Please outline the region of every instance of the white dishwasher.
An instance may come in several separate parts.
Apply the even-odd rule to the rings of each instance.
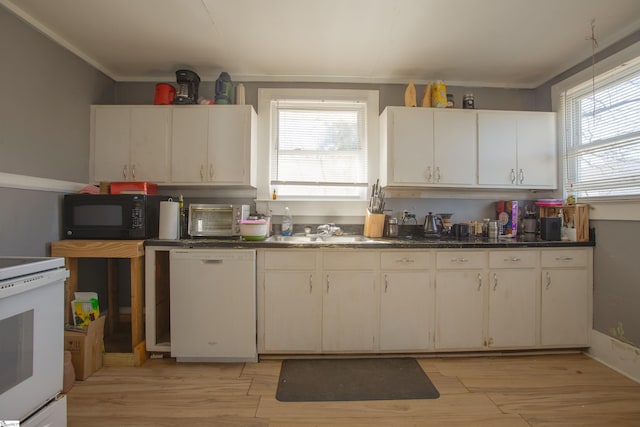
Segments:
[[[256,332],[256,250],[228,249],[172,249],[170,253],[170,303],[171,355],[179,362],[228,362],[257,361]]]

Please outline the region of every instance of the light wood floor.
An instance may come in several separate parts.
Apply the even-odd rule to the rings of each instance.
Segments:
[[[440,392],[442,397],[434,400],[286,403],[276,401],[275,396],[281,361],[272,360],[243,364],[176,364],[172,359],[149,360],[141,368],[105,367],[83,382],[76,382],[68,395],[68,426],[77,426],[327,426],[537,426],[640,426],[640,385],[584,355],[562,355],[444,358],[420,358],[420,363]]]

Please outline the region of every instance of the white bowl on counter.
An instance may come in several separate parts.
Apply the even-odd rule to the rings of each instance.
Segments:
[[[240,234],[243,240],[263,240],[267,237],[268,231],[268,222],[262,218],[257,220],[241,220],[239,224],[240,226]]]

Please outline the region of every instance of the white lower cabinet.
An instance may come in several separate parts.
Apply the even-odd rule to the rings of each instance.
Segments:
[[[375,328],[377,315],[375,287],[376,283],[374,273],[367,271],[324,271],[325,287],[323,301],[322,350],[329,352],[369,352],[374,350],[376,332]]]
[[[592,247],[572,248],[444,250],[416,249],[379,250],[375,249],[265,249],[258,252],[258,350],[262,353],[391,353],[504,350],[588,347],[592,320]]]
[[[541,346],[588,346],[590,333],[592,326],[592,248],[583,248],[578,250],[550,250],[542,252],[541,341]]]
[[[490,348],[531,348],[537,344],[537,308],[539,304],[538,294],[539,284],[539,251],[531,250],[525,250],[517,251],[509,250],[507,251],[490,251],[489,256],[489,299],[488,332],[486,346]]]
[[[268,251],[264,253],[265,266],[269,266],[264,270],[263,299],[263,332],[264,340],[262,344],[263,350],[267,352],[289,352],[312,353],[321,351],[322,317],[322,294],[320,274],[317,268],[317,253],[313,251],[297,251]]]
[[[463,251],[454,250],[436,253],[436,274],[435,305],[435,350],[467,350],[482,349],[484,345],[484,324],[487,293],[486,264],[486,252],[480,251]]]
[[[433,319],[434,311],[433,262],[434,256],[433,252],[423,251],[386,251],[381,253],[381,274],[382,278],[380,294],[380,330],[379,347],[382,352],[417,351],[430,351],[433,347]]]
[[[376,251],[332,250],[323,252],[323,304],[322,345],[323,351],[332,352],[370,352],[374,350],[376,345],[377,303],[376,274],[380,254]]]

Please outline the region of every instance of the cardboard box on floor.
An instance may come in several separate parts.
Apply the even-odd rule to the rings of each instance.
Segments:
[[[75,372],[75,380],[83,380],[87,378],[103,366],[103,345],[104,335],[105,315],[103,314],[96,320],[90,323],[85,330],[80,331],[75,328],[72,330],[65,330],[64,338],[65,340],[64,350],[71,352],[72,362]]]

